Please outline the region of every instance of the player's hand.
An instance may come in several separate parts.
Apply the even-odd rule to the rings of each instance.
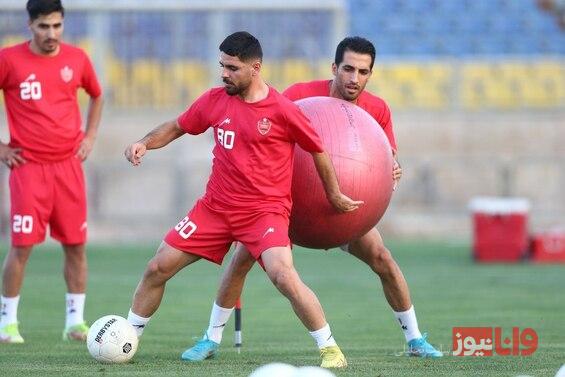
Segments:
[[[393,166],[392,177],[394,182],[393,186],[393,190],[395,190],[400,179],[401,179],[402,175],[402,169],[397,159],[397,152],[393,150]]]
[[[76,154],[76,155],[81,161],[85,161],[89,155],[93,148],[94,144],[94,140],[90,138],[86,137],[82,140],[82,141]]]
[[[355,201],[340,192],[340,193],[333,195],[327,197],[329,201],[335,209],[339,212],[350,212],[360,208],[358,207],[365,203],[362,201]]]
[[[5,144],[0,144],[0,161],[5,164],[8,168],[13,169],[11,168],[17,167],[25,163],[27,161],[22,157],[21,152],[22,152],[20,148],[12,148]]]
[[[392,174],[394,182],[393,189],[394,191],[396,188],[398,183],[402,176],[402,169],[400,165],[396,159],[395,159],[393,163],[393,172]]]
[[[132,144],[127,147],[124,153],[127,160],[131,162],[133,166],[138,166],[141,162],[142,157],[143,157],[147,150],[146,145],[142,143],[137,142],[137,143]]]

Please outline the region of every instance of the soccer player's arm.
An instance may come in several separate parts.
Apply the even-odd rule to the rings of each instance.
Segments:
[[[316,168],[323,185],[328,200],[337,211],[342,212],[348,212],[356,209],[364,202],[360,201],[355,201],[341,193],[335,171],[329,155],[323,149],[322,143],[317,134],[304,114],[300,111],[296,105],[292,104],[294,111],[287,112],[287,119],[291,136],[300,147],[311,154]]]
[[[131,162],[134,166],[138,166],[141,162],[142,158],[148,150],[162,148],[185,133],[179,125],[177,120],[175,119],[166,122],[156,127],[141,139],[127,147],[124,153],[127,160]]]
[[[199,98],[183,113],[176,119],[168,121],[155,128],[146,135],[140,140],[128,146],[125,152],[126,159],[136,166],[141,163],[141,159],[145,154],[147,150],[156,149],[163,147],[186,133],[195,135],[203,132],[208,128],[208,124],[205,115],[207,113],[206,108],[208,105],[210,95],[207,91]]]
[[[377,120],[382,127],[388,139],[392,149],[393,157],[393,166],[392,177],[395,182],[393,188],[395,190],[398,183],[402,176],[402,170],[401,166],[398,161],[397,147],[393,127],[392,118],[390,109],[386,103],[383,103],[384,105],[382,112]]]
[[[85,130],[85,135],[77,152],[77,156],[84,162],[92,150],[96,139],[104,102],[101,88],[96,76],[94,69],[90,60],[85,53],[84,60],[84,66],[81,84],[90,97],[87,114]]]
[[[315,166],[324,187],[328,201],[332,204],[333,207],[340,212],[348,212],[356,210],[361,205],[365,202],[361,201],[355,201],[341,193],[334,168],[330,158],[326,151],[321,152],[310,152],[314,161]]]

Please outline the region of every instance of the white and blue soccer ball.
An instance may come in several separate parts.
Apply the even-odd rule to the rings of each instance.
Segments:
[[[115,315],[106,315],[93,323],[89,330],[87,337],[87,348],[92,357],[98,361],[104,363],[123,363],[128,361],[133,357],[137,350],[138,344],[138,337],[134,328],[125,318]]]

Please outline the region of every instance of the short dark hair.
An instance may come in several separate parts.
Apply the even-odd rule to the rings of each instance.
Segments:
[[[237,57],[242,61],[247,61],[251,59],[257,59],[262,60],[263,56],[262,48],[257,38],[245,31],[238,31],[226,37],[219,47],[220,51],[221,51],[228,55]]]
[[[32,21],[36,19],[41,15],[48,15],[55,12],[60,12],[64,18],[64,9],[62,4],[60,0],[28,0],[26,7],[29,17]]]
[[[374,64],[376,52],[374,45],[368,40],[364,38],[357,36],[352,37],[348,37],[342,40],[338,45],[336,49],[335,57],[334,61],[337,67],[343,61],[345,51],[351,51],[357,53],[363,54],[367,54],[371,56],[371,62],[370,67],[372,71],[372,69]]]

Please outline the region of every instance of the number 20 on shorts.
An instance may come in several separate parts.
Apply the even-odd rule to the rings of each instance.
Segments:
[[[197,228],[196,224],[189,220],[188,216],[187,216],[181,220],[174,228],[179,234],[183,239],[187,239],[195,232]]]
[[[13,216],[12,231],[15,233],[20,233],[29,234],[32,232],[33,228],[33,217],[30,215],[22,215],[16,214]]]

